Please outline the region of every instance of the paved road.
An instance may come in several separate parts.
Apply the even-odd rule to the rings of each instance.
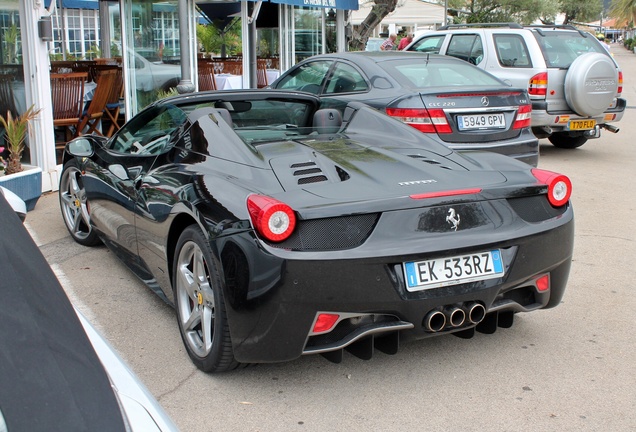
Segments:
[[[78,307],[93,320],[151,390],[183,431],[424,431],[433,430],[502,431],[636,431],[636,281],[636,199],[632,188],[636,180],[636,56],[616,45],[612,48],[625,73],[625,91],[629,107],[616,135],[605,132],[602,138],[573,151],[560,150],[543,141],[540,167],[566,173],[573,179],[576,220],[575,255],[570,280],[562,305],[554,309],[519,316],[511,329],[501,329],[493,335],[478,334],[471,341],[448,336],[406,344],[395,357],[378,353],[368,362],[346,355],[342,364],[334,365],[319,357],[306,357],[290,363],[256,366],[234,373],[208,376],[195,369],[183,349],[174,314],[103,247],[87,248],[72,243],[62,223],[56,194],[44,196],[27,218],[27,225]]]

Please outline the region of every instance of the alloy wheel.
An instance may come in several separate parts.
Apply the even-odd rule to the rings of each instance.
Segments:
[[[200,247],[194,241],[189,241],[181,248],[177,261],[176,288],[176,300],[179,317],[185,340],[194,354],[202,358],[207,356],[211,351],[214,339],[214,323],[216,316],[216,304],[214,292],[211,286],[209,270]]]

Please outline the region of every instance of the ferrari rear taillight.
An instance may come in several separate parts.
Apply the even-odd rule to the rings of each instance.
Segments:
[[[531,122],[531,113],[532,109],[531,105],[520,105],[513,125],[513,129],[522,129],[530,126]]]
[[[570,180],[567,176],[549,171],[538,169],[532,169],[532,173],[539,182],[548,186],[548,199],[551,205],[555,207],[561,207],[567,203],[571,195],[572,189],[572,185]]]
[[[535,75],[530,79],[529,84],[528,91],[529,95],[541,96],[545,96],[547,92],[548,75],[546,71]]]
[[[294,230],[296,223],[296,218],[295,213],[291,207],[271,197],[260,195],[250,195],[247,200],[247,206],[253,225],[257,232],[268,240],[274,242],[280,242],[288,238]]]
[[[397,119],[425,133],[451,133],[452,131],[443,109],[410,108],[387,108],[386,111],[388,115]]]
[[[618,84],[617,95],[620,96],[622,92],[623,88],[623,75],[622,71],[619,71],[618,74]]]

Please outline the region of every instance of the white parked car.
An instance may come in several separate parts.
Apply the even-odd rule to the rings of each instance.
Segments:
[[[20,221],[11,214],[15,210],[0,195],[0,256],[0,271],[4,277],[0,287],[0,344],[2,351],[0,358],[0,432],[29,431],[177,431],[177,427],[151,394],[108,343],[82,315],[77,313],[47,262]]]
[[[523,27],[517,24],[491,24],[451,25],[416,37],[406,50],[415,52],[443,54],[456,57],[471,63],[516,87],[526,88],[532,103],[532,132],[539,138],[548,138],[554,146],[565,148],[575,148],[584,144],[588,139],[600,137],[601,127],[614,133],[620,130],[613,124],[621,120],[626,106],[626,100],[621,97],[624,76],[618,65],[607,50],[593,35],[570,26],[535,26]]]

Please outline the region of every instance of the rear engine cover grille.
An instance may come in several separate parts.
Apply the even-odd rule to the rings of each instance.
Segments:
[[[517,198],[512,198],[507,200],[510,205],[517,214],[523,219],[528,222],[541,222],[558,216],[566,212],[567,206],[556,208],[552,207],[545,196],[542,195],[536,196]]]
[[[290,168],[294,169],[293,175],[297,180],[298,185],[327,181],[328,179],[323,173],[322,169],[318,167],[316,163],[312,161],[297,163],[291,165]]]
[[[379,218],[379,213],[369,214],[297,221],[297,226],[293,234],[285,241],[278,243],[267,243],[274,247],[300,251],[325,251],[350,249],[359,246],[368,238]]]

